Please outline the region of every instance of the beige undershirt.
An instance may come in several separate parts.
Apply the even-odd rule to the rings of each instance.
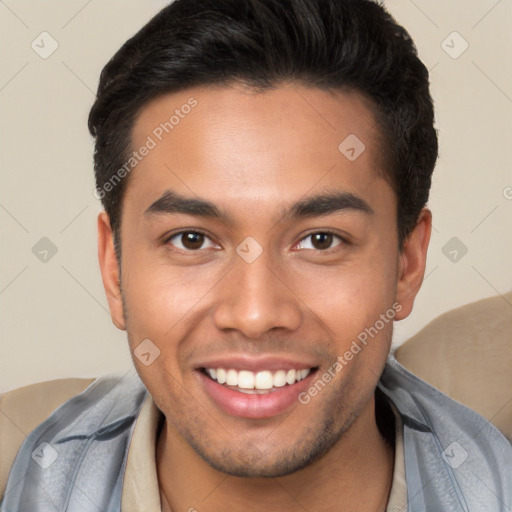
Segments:
[[[129,451],[127,465],[124,479],[121,512],[161,512],[160,495],[157,476],[155,457],[158,427],[161,413],[149,394],[144,403],[136,424]],[[386,512],[407,512],[407,497],[403,448],[402,424],[400,416],[395,407],[391,404],[396,420],[396,433],[395,462],[391,492]]]

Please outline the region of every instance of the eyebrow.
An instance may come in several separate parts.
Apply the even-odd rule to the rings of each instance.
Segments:
[[[295,203],[282,212],[281,219],[322,216],[346,210],[360,212],[371,215],[375,212],[365,200],[349,192],[334,192],[321,194],[303,199]],[[144,217],[150,217],[161,214],[186,214],[206,218],[222,220],[228,222],[232,221],[229,215],[221,210],[211,202],[203,199],[183,196],[173,191],[168,190],[144,211]]]

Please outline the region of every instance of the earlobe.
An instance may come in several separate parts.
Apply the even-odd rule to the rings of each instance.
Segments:
[[[395,316],[395,320],[401,320],[409,316],[413,306],[415,298],[421,286],[425,272],[427,252],[430,239],[432,223],[432,214],[427,208],[423,208],[419,216],[417,224],[404,243],[403,248],[399,256],[400,260],[398,266],[397,287],[396,301],[402,305],[402,309]]]
[[[119,267],[115,252],[113,235],[109,218],[106,212],[102,211],[98,216],[98,257],[102,279],[113,323],[121,330],[126,330],[123,308],[119,275],[120,277]]]

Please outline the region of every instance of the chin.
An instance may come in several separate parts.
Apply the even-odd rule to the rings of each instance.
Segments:
[[[253,443],[248,442],[245,448],[227,446],[213,452],[189,437],[187,440],[189,444],[202,459],[213,468],[220,472],[231,476],[245,478],[273,478],[286,476],[299,471],[311,465],[323,457],[339,440],[351,425],[352,420],[340,426],[331,418],[320,428],[312,428],[301,435],[297,441],[287,446],[273,444],[275,445],[268,447],[266,455]]]

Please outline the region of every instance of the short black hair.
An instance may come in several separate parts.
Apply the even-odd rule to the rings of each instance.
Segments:
[[[120,262],[120,230],[123,195],[128,181],[127,177],[113,184],[112,179],[130,157],[132,132],[137,116],[148,101],[160,95],[196,86],[243,84],[260,91],[291,82],[328,90],[347,90],[361,93],[371,100],[382,137],[387,141],[382,146],[386,163],[384,173],[397,194],[398,208],[397,222],[400,248],[416,224],[421,210],[428,201],[432,173],[438,156],[437,134],[434,125],[434,111],[429,89],[428,71],[418,57],[416,47],[406,30],[397,23],[381,4],[371,0],[176,0],[162,10],[122,46],[102,70],[96,100],[89,114],[89,131],[95,139],[94,159],[96,186],[113,230],[117,256]]]

